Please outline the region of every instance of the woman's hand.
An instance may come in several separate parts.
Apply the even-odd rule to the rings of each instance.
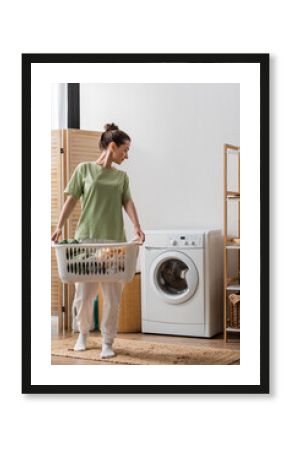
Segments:
[[[59,228],[57,228],[54,233],[53,233],[51,237],[51,241],[56,242],[54,243],[58,242],[58,239],[62,232],[63,231]]]
[[[137,212],[134,203],[132,199],[130,199],[123,205],[125,210],[132,222],[134,226],[134,231],[138,240],[142,243],[145,241],[145,235],[140,226]]]
[[[65,202],[62,209],[59,220],[56,226],[56,230],[54,232],[51,237],[52,242],[58,242],[58,239],[62,232],[63,225],[70,215],[76,204],[78,200],[78,199],[72,196],[73,195],[68,195],[68,197]]]
[[[134,226],[134,231],[137,237],[139,238],[141,244],[142,243],[145,241],[145,235],[140,226]]]

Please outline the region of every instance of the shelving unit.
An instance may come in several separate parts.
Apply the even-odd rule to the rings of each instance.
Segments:
[[[239,341],[240,337],[240,286],[240,147],[229,144],[224,144],[224,340],[227,342],[233,341],[234,342]],[[234,155],[236,159],[237,168],[236,179],[237,186],[237,190],[229,190],[228,181],[228,159],[229,155]],[[237,206],[237,212],[236,223],[237,229],[235,235],[228,236],[228,211],[229,205],[235,202]],[[234,268],[229,266],[229,259],[235,260]],[[229,274],[230,268],[233,273]]]

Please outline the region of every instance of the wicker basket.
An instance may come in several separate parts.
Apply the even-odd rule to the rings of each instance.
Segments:
[[[239,329],[240,327],[240,295],[238,294],[231,294],[229,295],[230,307],[230,327]]]

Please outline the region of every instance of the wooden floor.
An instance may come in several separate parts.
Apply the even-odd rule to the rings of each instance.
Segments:
[[[194,348],[194,346],[203,346],[207,348],[222,348],[239,349],[241,345],[237,342],[232,342],[228,343],[224,342],[222,334],[210,339],[206,338],[199,338],[172,336],[155,334],[131,333],[118,333],[117,337],[121,339],[126,338],[141,340],[147,342],[155,342],[184,344]],[[72,358],[52,356],[51,365],[75,365],[80,364],[85,365],[100,364],[100,362],[95,363],[90,360],[80,360]],[[69,336],[73,336],[77,339],[79,333],[67,332],[60,335],[57,328],[57,319],[53,317],[52,320],[52,340],[61,340]],[[91,332],[92,335],[100,336],[100,332]],[[235,364],[239,365],[239,361]]]

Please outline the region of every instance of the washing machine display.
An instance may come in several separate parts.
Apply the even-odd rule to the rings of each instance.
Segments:
[[[188,258],[188,256],[181,252],[175,251],[177,252],[166,252],[160,255],[153,261],[151,269],[151,281],[160,300],[173,304],[180,304],[190,299],[195,293],[198,287],[199,279],[198,271],[192,259]]]

